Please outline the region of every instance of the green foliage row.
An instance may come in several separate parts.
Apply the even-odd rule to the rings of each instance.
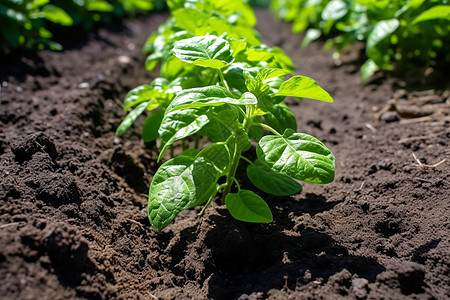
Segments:
[[[148,205],[148,216],[153,227],[159,231],[166,227],[181,210],[205,204],[203,211],[220,190],[223,201],[232,216],[238,220],[250,222],[272,222],[272,214],[266,202],[253,191],[241,189],[236,177],[237,166],[242,162],[248,164],[247,175],[255,187],[267,193],[278,196],[285,196],[300,192],[302,187],[296,180],[318,183],[328,183],[334,180],[335,158],[329,149],[315,137],[297,132],[296,118],[283,101],[286,96],[303,97],[329,102],[333,101],[329,94],[310,78],[302,76],[293,76],[286,80],[284,76],[291,75],[294,67],[290,58],[279,47],[270,47],[262,43],[258,32],[253,29],[256,19],[253,10],[242,0],[168,0],[171,16],[146,42],[143,50],[149,54],[146,61],[146,69],[153,70],[160,63],[160,76],[150,84],[137,87],[128,93],[124,101],[125,111],[130,111],[119,126],[116,135],[122,135],[144,111],[150,111],[143,126],[143,141],[148,142],[160,139],[160,161],[169,146],[192,135],[208,137],[212,144],[203,149],[191,148],[162,164],[154,175],[150,187]],[[257,143],[256,151],[257,159],[252,161],[243,155],[251,149],[252,141]]]
[[[52,30],[62,27],[78,26],[86,30],[91,30],[98,23],[108,24],[115,18],[125,16],[133,16],[138,12],[143,12],[151,10],[155,8],[155,0],[62,0],[58,1],[46,0],[0,0],[0,50],[14,49],[22,46],[31,49],[38,49],[49,48],[53,50],[61,50],[61,45],[52,40],[53,36]]]
[[[293,32],[299,32],[306,31],[302,46],[306,47],[309,43],[323,35],[330,37],[325,48],[335,47],[337,55],[347,46],[357,41],[363,41],[366,46],[367,60],[361,68],[361,76],[364,81],[380,69],[390,71],[394,69],[404,70],[416,66],[433,66],[443,61],[450,62],[450,6],[447,0],[304,0],[273,0],[271,7],[273,12],[280,18],[293,23]]]

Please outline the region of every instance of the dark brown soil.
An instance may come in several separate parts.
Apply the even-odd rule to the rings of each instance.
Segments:
[[[215,202],[201,219],[195,217],[199,209],[182,212],[161,234],[151,228],[146,215],[147,189],[157,166],[155,145],[144,145],[140,139],[142,120],[121,138],[115,138],[114,132],[124,115],[120,104],[126,92],[137,85],[150,82],[158,73],[147,73],[143,67],[145,57],[139,50],[147,37],[167,15],[153,15],[145,19],[122,23],[111,30],[102,30],[78,42],[67,43],[65,52],[57,53],[43,51],[38,56],[2,57],[0,68],[0,299],[7,299],[377,299],[450,299],[450,170],[448,161],[436,167],[420,167],[413,155],[423,164],[432,165],[450,156],[450,128],[444,117],[427,122],[415,122],[423,119],[404,119],[401,111],[384,113],[377,122],[377,113],[393,98],[407,101],[427,97],[448,104],[449,86],[439,81],[439,74],[429,74],[431,85],[422,83],[419,76],[408,76],[408,81],[378,76],[365,86],[359,82],[358,46],[344,55],[341,67],[336,67],[329,53],[323,53],[321,44],[313,44],[307,51],[299,51],[301,36],[290,34],[290,25],[275,22],[267,11],[259,11],[259,28],[267,44],[281,46],[296,61],[297,73],[315,78],[336,99],[334,104],[306,100],[300,103],[292,99],[288,101],[299,119],[299,131],[311,134],[324,141],[337,156],[336,182],[326,185],[305,184],[302,194],[291,197],[271,197],[262,193],[275,215],[272,224],[249,224],[234,220],[223,206]],[[251,185],[241,176],[244,187]]]

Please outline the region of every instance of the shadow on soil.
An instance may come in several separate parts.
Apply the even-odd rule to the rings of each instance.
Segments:
[[[271,289],[277,289],[288,288],[293,290],[297,287],[318,279],[326,280],[332,275],[346,269],[352,273],[356,273],[374,283],[377,275],[386,269],[374,260],[359,256],[351,255],[348,250],[326,234],[320,232],[307,222],[300,224],[295,220],[297,213],[313,215],[333,208],[338,202],[328,203],[324,197],[313,194],[306,194],[306,199],[299,202],[293,200],[283,203],[283,209],[273,209],[275,223],[269,224],[254,224],[241,222],[231,218],[225,208],[216,209],[221,216],[213,215],[210,218],[211,223],[215,224],[214,228],[207,233],[204,243],[211,251],[211,276],[208,283],[209,298],[214,299],[232,299],[244,294],[262,293],[266,296]],[[296,204],[296,211],[290,210],[290,206]]]

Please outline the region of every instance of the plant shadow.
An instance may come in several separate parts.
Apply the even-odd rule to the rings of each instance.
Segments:
[[[261,293],[266,297],[271,289],[280,289],[287,288],[294,290],[298,287],[318,279],[326,281],[329,277],[345,269],[352,273],[373,282],[378,274],[384,271],[384,267],[374,260],[369,258],[350,254],[348,250],[327,234],[313,228],[313,224],[296,224],[292,219],[291,211],[284,205],[282,210],[274,210],[274,222],[270,224],[254,224],[241,222],[231,218],[225,208],[217,208],[218,215],[212,215],[208,218],[215,225],[206,235],[204,243],[211,251],[211,276],[207,284],[210,299],[232,299],[244,294]],[[336,204],[331,203],[327,205],[325,199],[309,193],[304,204],[305,213],[315,214],[330,209]],[[305,209],[311,201],[315,201],[313,208]]]

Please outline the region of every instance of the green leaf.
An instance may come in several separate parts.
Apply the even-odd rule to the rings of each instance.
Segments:
[[[206,112],[209,122],[198,132],[201,134],[209,138],[214,142],[222,142],[226,140],[231,135],[235,134],[237,129],[236,127],[238,123],[239,113],[236,107],[232,106],[226,104],[226,105],[216,107],[212,107]]]
[[[348,12],[348,8],[346,2],[342,0],[331,0],[325,7],[322,12],[322,19],[325,20],[337,20],[345,16]]]
[[[257,104],[258,102],[258,100],[254,94],[250,92],[246,92],[240,97],[239,102],[245,105],[250,105]]]
[[[294,65],[291,59],[281,48],[277,47],[273,47],[271,51],[271,52],[274,56],[274,60],[277,65],[277,67],[281,68],[285,70],[292,71],[294,70]]]
[[[301,44],[301,49],[306,49],[311,43],[312,42],[316,40],[320,37],[322,33],[321,30],[315,29],[316,28],[311,28],[306,31],[305,36]]]
[[[58,7],[54,5],[49,4],[44,7],[41,12],[42,17],[54,23],[59,24],[65,26],[69,26],[73,24],[73,20],[72,19],[63,9]]]
[[[257,62],[262,61],[266,61],[270,60],[273,56],[273,55],[269,50],[263,49],[250,49],[246,51],[247,58],[249,61],[253,61]]]
[[[116,136],[120,136],[124,134],[131,126],[133,123],[143,112],[146,109],[147,103],[142,103],[138,106],[127,115],[118,127],[116,131]]]
[[[379,70],[379,66],[371,59],[368,59],[361,67],[361,80],[364,82],[368,80],[373,74]]]
[[[296,118],[289,108],[285,103],[281,102],[280,103],[273,105],[272,109],[264,116],[267,126],[268,125],[273,128],[279,132],[283,132],[287,129],[293,129],[295,132],[297,129],[297,123]]]
[[[189,148],[185,150],[179,155],[178,154],[178,158],[180,156],[187,156],[195,159],[195,158],[198,154],[201,151],[195,148]]]
[[[257,147],[257,153],[258,159],[274,171],[302,181],[317,183],[329,183],[334,180],[335,170],[335,158],[331,151],[321,142],[316,138],[306,134],[300,133],[295,133],[292,129],[287,129],[282,136],[272,135],[266,136],[261,139]]]
[[[421,6],[426,0],[410,0],[408,4],[407,3],[408,9],[410,8],[414,8],[415,9]]]
[[[246,83],[247,89],[257,97],[259,98],[260,96],[264,95],[268,95],[270,91],[270,86],[267,84],[261,82],[250,77],[248,73],[246,73],[247,75]]]
[[[227,144],[217,144],[217,143],[209,146],[202,150],[198,155],[202,157],[213,165],[217,172],[218,176],[222,176],[226,174],[231,162],[231,158],[232,154],[230,149]]]
[[[135,105],[141,103],[145,101],[150,101],[152,98],[154,94],[154,90],[152,86],[148,85],[141,85],[129,91],[125,97],[123,105],[124,105],[124,111],[126,111]]]
[[[229,42],[234,58],[235,57],[243,51],[247,49],[247,43],[243,40],[230,39]]]
[[[151,142],[155,140],[159,136],[158,131],[164,116],[164,110],[157,110],[153,112],[147,117],[145,122],[143,126],[143,133],[142,137],[144,142]]]
[[[280,77],[290,73],[288,70],[276,68],[264,68],[259,70],[257,75],[256,78],[257,80],[261,82],[265,82],[266,80],[271,79],[276,77]]]
[[[91,11],[106,12],[113,12],[114,10],[114,9],[113,5],[112,5],[106,1],[92,1],[94,2],[89,1],[88,3],[87,1],[87,9]]]
[[[247,1],[238,1],[235,0],[231,1],[219,1],[217,4],[225,9],[230,9],[234,8],[234,9],[240,16],[245,24],[245,25],[253,27],[256,24],[257,20],[254,11]],[[227,7],[227,6],[227,5],[232,7],[233,8]]]
[[[151,85],[142,85],[135,88],[129,92],[126,96],[124,100],[124,110],[126,111],[133,106],[142,102],[150,101],[147,109],[151,110],[160,106],[166,107],[171,100],[172,100],[176,93],[182,90],[181,83],[181,79],[179,78],[171,82],[170,82],[165,78],[159,77],[154,79]]]
[[[177,24],[180,28],[188,31],[194,34],[199,27],[203,27],[207,26],[209,19],[208,15],[201,11],[197,9],[191,8],[180,8],[172,12],[172,15],[175,19]]]
[[[240,93],[245,93],[247,90],[245,83],[245,80],[242,68],[238,67],[231,67],[226,70],[226,72],[225,70],[224,77],[228,85],[233,92]]]
[[[333,98],[312,79],[308,77],[304,76],[295,76],[284,82],[281,85],[276,95],[287,96],[292,96],[302,98],[302,97],[329,102],[333,102]]]
[[[227,194],[225,198],[225,202],[226,206],[230,213],[235,219],[246,222],[257,223],[269,223],[273,221],[273,217],[269,207],[263,199],[251,191],[242,189],[237,193],[231,193]]]
[[[284,81],[284,78],[280,77],[274,77],[276,78],[271,78],[264,81],[266,83],[265,84],[269,85],[270,89],[269,95],[271,95],[274,102],[274,103],[278,103],[284,100],[285,97],[283,96],[274,96],[278,91],[281,85]]]
[[[148,71],[152,71],[158,64],[158,63],[162,57],[162,53],[160,52],[156,52],[149,55],[148,55],[145,61],[145,66]]]
[[[200,156],[194,159],[188,156],[178,156],[168,161],[161,166],[154,175],[150,186],[148,204],[148,215],[151,225],[159,232],[168,225],[179,212],[186,209],[197,206],[207,201],[215,195],[217,191],[216,183],[219,175],[216,170],[213,164],[206,159]]]
[[[266,112],[272,109],[273,107],[273,103],[271,97],[267,95],[260,95],[258,99],[258,103],[257,108],[265,112]]]
[[[186,79],[187,78],[183,78],[185,73],[190,74],[195,74],[194,68],[199,68],[194,65],[186,63],[174,56],[170,56],[167,60],[166,59],[162,65],[161,64],[160,76],[171,80],[179,79],[183,81],[183,84]]]
[[[429,9],[421,14],[412,21],[413,26],[414,25],[421,22],[438,19],[441,19],[445,20],[450,21],[450,5],[438,5]]]
[[[206,86],[208,87],[197,88],[185,90],[179,93],[175,99],[172,102],[167,109],[169,111],[173,111],[180,110],[188,108],[199,108],[209,106],[220,106],[225,104],[240,105],[247,105],[256,104],[257,100],[253,94],[249,93],[244,93],[240,99],[235,99],[229,91],[225,88],[221,86]]]
[[[158,162],[162,158],[168,146],[172,144],[176,141],[184,138],[193,134],[197,132],[209,122],[208,116],[205,113],[207,109],[187,109],[183,110],[179,110],[168,112],[165,115],[161,123],[161,125],[158,131],[161,138],[162,144],[161,142],[162,149],[160,150],[160,154],[158,158]]]
[[[251,164],[247,167],[247,175],[251,182],[258,188],[264,192],[277,196],[287,196],[295,194],[300,193],[302,189],[301,185],[291,178],[285,175],[277,173],[265,166],[258,160],[256,160],[255,163]]]
[[[180,60],[200,66],[209,67],[216,69],[220,69],[233,62],[234,58],[231,53],[230,45],[227,41],[219,37],[212,35],[207,36],[199,36],[179,41],[174,44],[174,55],[180,59]]]
[[[396,19],[389,19],[391,20],[386,20],[380,21],[376,23],[373,29],[370,33],[367,39],[366,50],[367,53],[381,41],[388,37],[390,35],[397,29],[399,25],[399,21]]]

